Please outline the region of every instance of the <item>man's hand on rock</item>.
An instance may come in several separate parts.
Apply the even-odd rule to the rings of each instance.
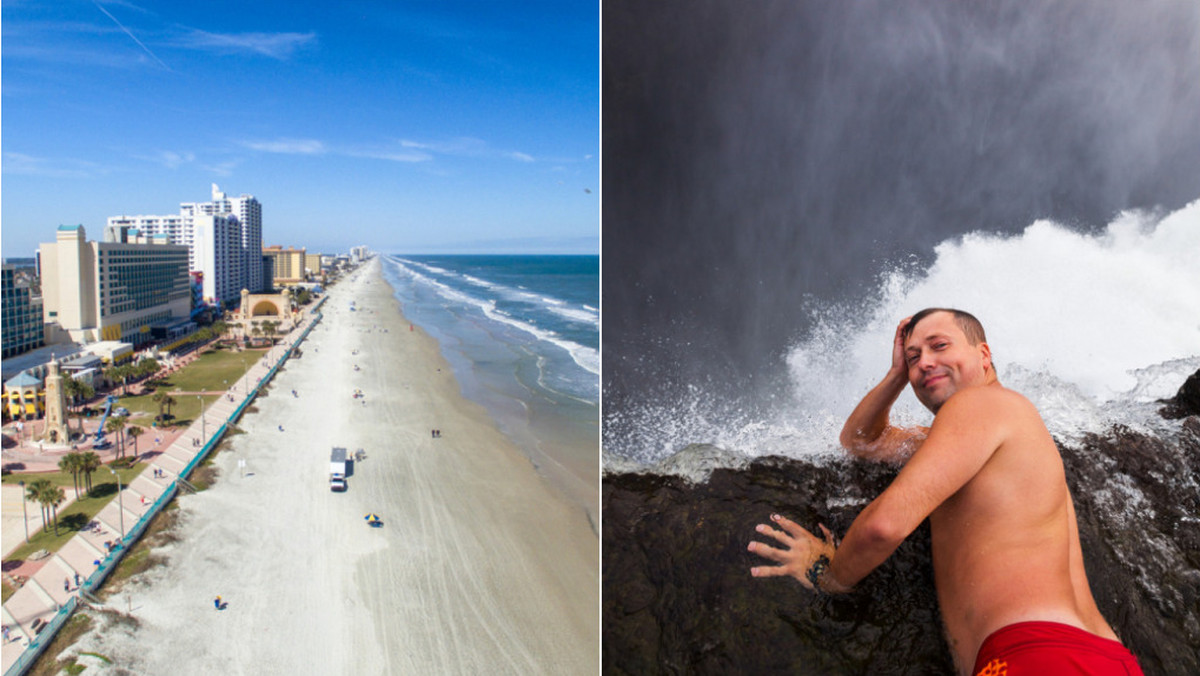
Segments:
[[[823,524],[819,525],[825,539],[818,538],[794,522],[778,514],[773,514],[770,519],[784,530],[779,530],[769,525],[761,524],[756,527],[757,532],[771,537],[786,547],[781,550],[756,541],[749,542],[748,551],[781,564],[776,566],[758,566],[751,569],[751,574],[755,577],[792,576],[808,589],[814,589],[814,584],[810,577],[811,570],[819,583],[819,591],[837,593],[850,591],[834,579],[827,567],[835,555],[836,545],[834,536]],[[824,557],[823,565],[817,562]]]

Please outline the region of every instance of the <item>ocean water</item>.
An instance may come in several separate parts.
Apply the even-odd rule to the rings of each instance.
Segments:
[[[382,274],[395,291],[405,316],[437,339],[466,397],[486,407],[502,431],[514,441],[547,478],[594,515],[598,509],[596,490],[599,434],[599,256],[586,256],[382,255]]]

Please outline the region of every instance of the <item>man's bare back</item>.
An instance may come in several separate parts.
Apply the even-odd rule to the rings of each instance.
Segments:
[[[898,327],[893,348],[893,365],[883,381],[866,396],[847,421],[840,440],[854,455],[905,464],[894,482],[857,517],[839,547],[825,527],[823,541],[780,515],[771,518],[783,531],[762,525],[757,529],[787,546],[781,550],[752,541],[749,550],[782,565],[752,568],[754,576],[792,575],[808,586],[834,593],[848,591],[884,560],[926,518],[930,518],[935,579],[948,640],[960,672],[968,674],[985,639],[1001,628],[1032,621],[1053,622],[1113,641],[1117,637],[1097,609],[1086,578],[1073,508],[1058,450],[1034,406],[1019,394],[999,385],[978,320],[972,326],[947,311],[920,312],[910,328],[906,319]],[[896,398],[910,382],[918,399],[936,414],[931,428],[902,429],[891,425],[887,416]]]
[[[1116,636],[1097,610],[1084,573],[1081,551],[1060,455],[1035,408],[1023,396],[995,384],[956,393],[942,410],[982,429],[990,443],[997,443],[977,473],[930,514],[933,562],[941,610],[950,645],[960,668],[970,668],[984,639],[1001,627],[1030,620],[1051,621],[1073,626],[1116,641]],[[935,421],[929,439],[939,441],[941,419]]]

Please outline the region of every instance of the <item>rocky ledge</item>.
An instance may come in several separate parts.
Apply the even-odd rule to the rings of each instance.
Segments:
[[[741,469],[715,469],[704,484],[693,484],[677,476],[632,473],[606,474],[603,480],[603,671],[607,674],[649,674],[662,673],[921,674],[953,673],[950,655],[942,635],[933,584],[926,523],[851,595],[820,598],[788,578],[753,579],[748,570],[763,561],[745,550],[755,528],[773,513],[785,514],[810,527],[822,522],[842,534],[859,511],[894,478],[895,468],[841,459],[813,462],[775,457],[756,461]],[[1073,445],[1059,444],[1075,501],[1088,573],[1099,607],[1149,674],[1200,673],[1200,537],[1200,374],[1196,372],[1173,399],[1163,403],[1163,417],[1183,420],[1179,433],[1163,439],[1118,426]]]

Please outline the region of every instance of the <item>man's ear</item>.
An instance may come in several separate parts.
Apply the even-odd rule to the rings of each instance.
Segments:
[[[986,342],[980,342],[979,347],[984,362],[985,370],[989,369],[994,370],[992,362],[990,347]]]

